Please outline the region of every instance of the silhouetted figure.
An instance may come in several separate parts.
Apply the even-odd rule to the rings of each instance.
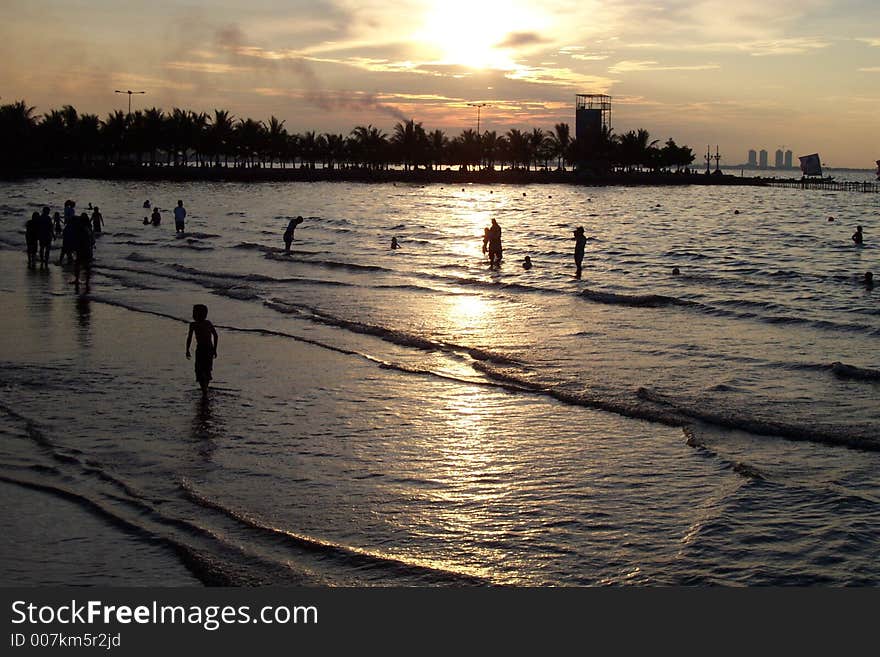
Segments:
[[[864,240],[863,241],[863,237],[862,226],[858,225],[856,231],[851,238],[856,245],[862,245]]]
[[[525,256],[524,260],[522,264],[523,269],[528,270],[532,269],[532,264],[530,256]]]
[[[578,227],[573,231],[575,243],[574,258],[576,269],[575,277],[580,278],[582,274],[582,263],[584,256],[585,246],[587,241],[585,236],[583,227]]]
[[[103,228],[104,222],[103,218],[96,205],[93,209],[93,213],[91,219],[92,225],[92,229],[94,234],[100,234]]]
[[[151,221],[153,226],[159,226],[161,223],[161,216],[159,208],[155,208],[151,216]]]
[[[834,222],[835,220],[836,219],[832,216],[829,216],[827,220],[829,222]]]
[[[397,236],[393,236],[392,239],[390,248],[393,250],[399,249],[401,247],[400,246],[396,237]]]
[[[79,284],[80,280],[80,274],[84,269],[87,279],[90,274],[91,264],[93,259],[94,239],[89,218],[87,213],[82,213],[78,220],[73,221],[75,229],[74,236],[76,257],[74,263],[74,283]]]
[[[208,310],[204,304],[195,304],[193,308],[193,317],[194,321],[190,323],[186,346],[186,358],[191,359],[190,350],[193,334],[196,338],[195,376],[202,390],[203,396],[207,395],[209,382],[212,378],[213,361],[217,356],[218,335],[212,323],[207,320]]]
[[[56,211],[53,216],[54,230],[54,234],[56,238],[61,236],[63,230],[63,226],[61,217],[60,213]]]
[[[64,222],[65,226],[71,223],[71,221],[75,219],[76,215],[75,212],[75,202],[71,200],[66,200],[64,206]]]
[[[680,275],[680,270],[678,267],[674,267],[672,271],[672,275],[676,276]]]
[[[735,216],[740,214],[740,212],[738,209],[734,211]]]
[[[151,203],[149,200],[145,200],[143,204],[143,208],[148,209],[152,208],[151,207]]]
[[[145,226],[150,224],[150,220],[149,218],[145,216],[143,219],[143,222],[142,222]]]
[[[44,207],[38,221],[39,257],[41,264],[47,266],[49,262],[51,248],[51,244],[54,238],[54,234],[52,218],[48,207]]]
[[[872,289],[874,285],[873,276],[873,272],[869,271],[864,274],[864,284],[868,289]]]
[[[488,257],[491,264],[500,264],[502,257],[502,233],[501,228],[497,221],[493,218],[489,227],[484,232],[484,243],[483,241],[484,252],[488,252]]]
[[[58,264],[61,265],[66,255],[68,264],[72,261],[76,248],[77,222],[73,219],[67,221],[63,229],[62,236],[62,244]]]
[[[39,235],[39,213],[35,212],[25,225],[27,262],[29,267],[34,267],[36,263]]]
[[[182,200],[178,200],[177,205],[174,210],[175,228],[177,233],[183,233],[185,230],[185,220],[187,213],[185,208],[184,208]]]
[[[294,239],[294,236],[296,227],[304,221],[303,216],[298,216],[295,218],[290,220],[283,236],[283,240],[285,244],[285,252],[290,253],[291,244]]]

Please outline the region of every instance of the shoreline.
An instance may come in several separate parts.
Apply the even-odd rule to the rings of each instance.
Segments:
[[[98,166],[94,167],[61,167],[0,171],[0,180],[9,181],[39,178],[75,178],[105,180],[129,180],[187,182],[346,182],[369,183],[456,184],[563,184],[587,186],[671,186],[706,185],[766,186],[769,182],[765,178],[736,176],[728,174],[638,172],[595,174],[553,170],[525,171],[521,169],[466,171],[448,169],[440,170],[406,170],[390,169],[374,170],[357,168],[331,169],[256,167],[252,168],[180,166]]]

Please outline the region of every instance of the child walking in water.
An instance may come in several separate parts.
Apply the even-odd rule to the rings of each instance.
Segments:
[[[195,371],[196,379],[201,387],[203,396],[207,396],[209,383],[212,378],[213,361],[217,356],[218,335],[212,323],[207,320],[208,308],[202,304],[195,304],[193,308],[193,317],[194,321],[190,323],[186,346],[186,359],[191,359],[190,345],[194,334],[196,338]]]

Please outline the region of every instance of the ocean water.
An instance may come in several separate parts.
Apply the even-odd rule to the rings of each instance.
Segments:
[[[865,270],[880,274],[880,197],[873,194],[738,187],[637,188],[548,186],[168,183],[37,180],[0,185],[0,294],[3,298],[0,481],[72,500],[133,540],[173,557],[202,583],[351,585],[874,584],[879,582],[880,428],[880,292],[861,283]],[[58,210],[66,198],[99,205],[106,222],[89,285],[71,286],[69,267],[28,271],[23,251],[25,217],[46,203]],[[193,303],[205,303],[221,337],[212,394],[203,402],[183,351]],[[482,231],[493,217],[503,226],[504,262],[493,270],[480,252]],[[574,278],[572,229],[581,225],[588,236],[583,278]],[[182,198],[189,211],[186,236],[175,237],[170,209]],[[284,254],[281,235],[290,217],[304,216],[291,254]],[[144,198],[163,209],[162,227],[142,226]],[[50,561],[56,548],[34,542],[28,549]],[[849,236],[863,224],[867,244],[855,248]],[[109,556],[108,569],[126,570],[125,560]],[[3,583],[16,583],[20,569],[5,574]]]

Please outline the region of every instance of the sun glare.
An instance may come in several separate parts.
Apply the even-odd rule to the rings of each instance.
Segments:
[[[424,26],[414,36],[414,40],[437,54],[439,63],[480,69],[515,70],[516,46],[504,42],[513,34],[535,31],[541,21],[533,10],[528,10],[508,1],[500,0],[437,0],[426,13]]]

